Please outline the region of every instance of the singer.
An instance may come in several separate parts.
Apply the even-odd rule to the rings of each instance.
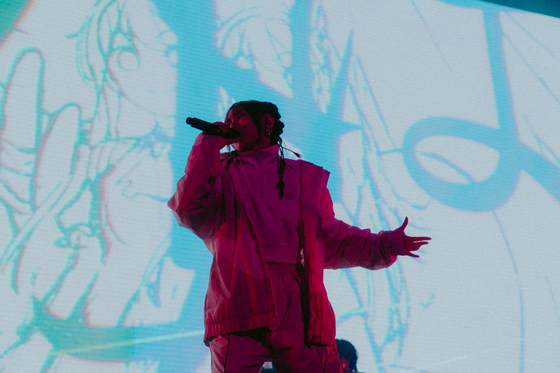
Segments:
[[[376,233],[349,225],[335,218],[331,197],[327,188],[329,173],[318,166],[304,161],[285,159],[281,136],[284,126],[276,105],[268,102],[244,101],[235,104],[229,109],[224,122],[216,122],[223,134],[231,128],[240,132],[239,137],[229,139],[203,132],[197,138],[189,155],[184,175],[178,182],[176,192],[168,203],[180,225],[189,229],[202,239],[213,256],[209,285],[205,302],[205,343],[211,348],[212,372],[259,372],[264,361],[272,361],[277,372],[342,372],[335,341],[335,319],[323,282],[323,269],[359,266],[373,270],[393,265],[399,255],[418,256],[413,252],[428,243],[429,237],[409,237],[404,232],[408,219],[396,230]],[[229,144],[234,150],[223,155],[219,151]]]

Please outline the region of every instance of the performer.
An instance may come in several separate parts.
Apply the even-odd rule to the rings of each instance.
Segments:
[[[205,301],[205,343],[211,347],[212,372],[258,372],[265,361],[272,361],[277,372],[342,372],[335,341],[335,317],[323,283],[323,270],[360,266],[371,270],[389,267],[401,255],[417,256],[414,252],[427,243],[428,237],[408,237],[404,232],[408,219],[396,230],[377,233],[351,226],[335,218],[332,201],[327,186],[328,172],[311,163],[285,159],[281,136],[284,127],[276,105],[268,102],[242,101],[231,106],[223,123],[215,122],[225,134],[231,128],[240,131],[240,137],[233,139],[202,133],[198,136],[189,155],[184,175],[178,182],[176,192],[168,203],[180,225],[189,229],[202,239],[213,256],[208,290]],[[230,143],[234,151],[222,155],[219,151]]]

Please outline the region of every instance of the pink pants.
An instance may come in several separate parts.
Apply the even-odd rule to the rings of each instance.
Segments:
[[[269,265],[280,325],[223,335],[220,335],[211,340],[210,344],[213,373],[237,372],[242,373],[259,373],[265,361],[271,361],[278,373],[288,372],[309,373],[323,372],[328,373],[341,373],[342,369],[338,352],[333,347],[325,345],[311,345],[304,343],[305,337],[301,303],[300,277],[294,265],[274,264]]]

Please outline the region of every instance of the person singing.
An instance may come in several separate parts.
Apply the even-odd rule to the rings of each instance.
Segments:
[[[243,101],[234,104],[228,111],[224,122],[215,122],[225,134],[231,128],[240,132],[239,137],[231,139],[205,133],[198,136],[189,155],[184,176],[177,182],[177,190],[168,203],[180,225],[189,229],[202,239],[213,256],[204,312],[205,333],[204,340],[211,350],[212,372],[259,372],[264,362],[272,361],[277,372],[342,372],[335,340],[335,317],[323,283],[323,270],[360,266],[372,270],[385,268],[393,264],[399,255],[418,257],[414,252],[427,243],[430,237],[409,237],[404,232],[408,219],[396,230],[376,233],[349,225],[335,218],[331,197],[327,188],[329,173],[320,167],[306,161],[285,159],[281,136],[284,126],[277,106],[269,102]],[[229,144],[234,150],[223,155],[219,151]]]

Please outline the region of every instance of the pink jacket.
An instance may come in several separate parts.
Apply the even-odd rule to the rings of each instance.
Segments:
[[[244,206],[236,193],[227,163],[220,155],[218,150],[208,144],[208,136],[200,135],[196,140],[188,159],[185,174],[178,182],[176,192],[168,203],[180,225],[188,228],[202,239],[213,256],[209,285],[205,301],[205,342],[213,336],[274,325],[278,322],[268,268],[251,223]],[[308,331],[308,341],[335,346],[335,319],[323,282],[323,269],[360,266],[369,269],[378,269],[390,266],[404,250],[402,234],[391,231],[374,234],[368,229],[361,229],[349,225],[335,218],[332,201],[327,188],[328,172],[317,166],[304,161],[286,160],[287,164],[299,169],[300,201],[300,235],[303,248],[302,255],[305,271],[303,290],[307,295]]]

